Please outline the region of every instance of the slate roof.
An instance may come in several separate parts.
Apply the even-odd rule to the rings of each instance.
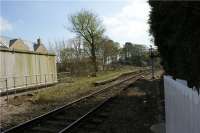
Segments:
[[[10,40],[10,42],[9,47],[10,47],[19,39],[14,39]]]
[[[17,40],[19,39],[15,39],[8,37],[4,36],[0,36],[0,47],[6,48],[10,48],[8,47],[12,46],[13,43]],[[27,47],[28,45],[28,47],[30,51],[34,51],[34,43],[33,43],[29,41],[20,39],[24,42],[24,43]]]

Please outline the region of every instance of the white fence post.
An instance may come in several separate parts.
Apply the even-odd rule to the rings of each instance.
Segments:
[[[166,123],[166,133],[200,133],[200,96],[199,96],[197,91],[193,89],[187,87],[186,82],[182,80],[174,80],[169,76],[164,76],[165,97],[165,103]]]

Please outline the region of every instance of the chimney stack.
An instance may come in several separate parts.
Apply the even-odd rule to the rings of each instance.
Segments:
[[[39,37],[37,40],[37,44],[40,45],[41,45],[41,39]]]

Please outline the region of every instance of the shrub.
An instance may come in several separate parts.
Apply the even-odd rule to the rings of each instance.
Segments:
[[[200,20],[200,2],[168,2],[156,1],[150,0],[149,3],[151,7],[150,17],[149,21],[150,27],[150,33],[154,38],[154,42],[157,47],[158,45],[158,50],[159,50],[162,61],[163,68],[165,69],[166,73],[171,75],[175,78],[179,78],[187,80],[190,87],[200,88],[200,30],[200,26],[199,28]]]

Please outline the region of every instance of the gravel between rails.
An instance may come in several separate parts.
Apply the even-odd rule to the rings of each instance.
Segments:
[[[155,80],[151,80],[150,75],[144,77],[144,78],[137,81],[127,89],[119,94],[120,95],[115,98],[100,110],[96,112],[93,116],[87,119],[82,123],[80,124],[78,128],[74,129],[74,131],[69,133],[152,133],[150,129],[151,126],[159,121],[160,115],[164,116],[164,104],[157,104],[162,102],[163,99],[160,99],[157,90],[159,89],[163,89],[163,85],[160,81],[160,76],[163,72],[157,72],[156,74],[157,78]]]
[[[6,97],[0,97],[1,107],[0,129],[4,129],[4,130],[14,126],[18,125],[18,124],[34,118],[56,108],[57,108],[63,105],[71,102],[74,100],[84,96],[92,93],[100,89],[113,84],[117,83],[131,75],[124,75],[126,76],[122,76],[116,80],[111,82],[104,85],[93,87],[90,88],[85,91],[80,91],[75,93],[77,94],[72,94],[66,95],[65,99],[56,101],[57,102],[49,103],[35,103],[32,99],[33,96],[37,95],[37,93],[41,91],[45,91],[45,89],[43,90],[37,90],[30,92],[26,92],[13,95],[9,96],[9,100],[7,104]]]
[[[110,95],[113,95],[115,92],[113,92],[115,89],[112,89],[112,91],[108,92],[105,93],[104,96],[101,96],[99,97],[99,96],[95,97],[95,101],[91,100],[90,101],[92,101],[90,103],[93,102],[93,105],[96,102],[96,99],[98,101],[98,99],[100,99],[99,102],[102,99],[106,98],[106,97],[110,97]],[[67,114],[72,114],[70,116],[71,116],[76,113],[67,113]],[[85,104],[81,103],[81,106]],[[81,111],[79,110],[79,112],[84,112],[84,111]],[[84,102],[87,103],[87,106],[89,102]],[[119,88],[119,86],[117,86],[116,88]],[[122,85],[123,86],[123,84],[120,84],[120,86]],[[75,108],[79,108],[75,106]],[[72,112],[74,112],[72,108]],[[78,114],[80,114],[78,113]],[[115,87],[114,88],[115,88]],[[117,90],[117,89],[116,89]],[[90,104],[89,105],[90,105]]]

